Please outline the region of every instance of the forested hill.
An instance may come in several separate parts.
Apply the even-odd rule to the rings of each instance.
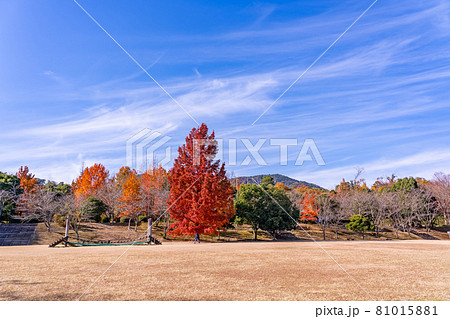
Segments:
[[[321,189],[323,188],[315,184],[304,181],[300,181],[281,174],[269,174],[267,175],[262,175],[248,176],[236,177],[238,178],[240,183],[251,184],[256,183],[254,182],[260,183],[263,177],[268,176],[272,177],[273,178],[275,183],[279,183],[278,182],[282,183],[286,186],[293,188],[304,186],[311,188],[317,188]],[[234,180],[237,178],[233,179]]]

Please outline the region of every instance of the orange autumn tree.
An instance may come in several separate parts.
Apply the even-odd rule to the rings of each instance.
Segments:
[[[200,127],[192,129],[185,142],[178,150],[178,156],[175,160],[169,175],[170,192],[168,201],[170,216],[174,222],[170,225],[171,229],[170,233],[174,235],[216,234],[226,226],[234,214],[233,199],[233,189],[230,182],[226,176],[225,164],[213,159],[218,151],[214,133],[208,134],[208,127],[203,123]]]
[[[90,197],[99,197],[98,194],[100,190],[106,183],[108,179],[109,175],[109,171],[101,164],[94,164],[93,166],[85,168],[80,175],[72,184],[73,190],[78,202],[80,203]]]
[[[16,175],[19,179],[20,183],[20,188],[24,193],[19,195],[19,198],[17,208],[18,215],[22,215],[30,209],[30,202],[32,198],[34,193],[38,190],[39,185],[38,181],[33,174],[29,172],[29,169],[26,165],[24,168],[22,165]]]
[[[141,188],[141,184],[138,176],[135,170],[131,170],[128,175],[128,176],[123,185],[122,195],[119,199],[119,201],[123,210],[119,216],[122,217],[129,217],[128,230],[130,229],[131,220],[133,220],[135,224],[135,231],[137,231],[137,226],[141,212],[141,207],[142,201],[141,194],[142,196]]]
[[[143,207],[143,211],[147,217],[156,218],[160,217],[160,214],[164,213],[167,206],[168,192],[169,189],[168,174],[166,170],[163,167],[159,166],[160,167],[148,169],[141,177],[142,195]]]
[[[16,174],[20,181],[20,187],[23,191],[25,195],[26,194],[33,193],[36,189],[38,185],[38,182],[34,175],[29,172],[29,169],[26,165],[25,167],[21,166],[19,170]]]
[[[106,204],[107,208],[107,215],[112,223],[119,215],[121,207],[121,203],[119,201],[120,197],[122,196],[123,186],[131,171],[130,167],[121,167],[118,173],[107,179],[106,183],[100,189],[98,192],[98,197]]]
[[[378,177],[376,181],[374,183],[371,188],[372,191],[376,191],[380,192],[384,190],[389,189],[394,185],[397,180],[397,178],[395,174],[392,174],[389,178],[389,176],[385,178],[381,177]]]
[[[316,200],[317,194],[312,193],[308,192],[304,192],[301,201],[301,215],[300,217],[301,221],[305,222],[310,221],[316,221],[318,216],[318,208],[316,202]]]
[[[126,181],[131,173],[131,171],[130,167],[126,166],[124,166],[120,168],[119,172],[115,175],[115,179],[117,183],[121,188],[123,185]]]
[[[278,181],[275,185],[276,188],[282,190],[288,191],[290,190],[289,187],[285,186],[283,183],[279,182]]]

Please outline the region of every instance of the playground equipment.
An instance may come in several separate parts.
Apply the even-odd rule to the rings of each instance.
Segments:
[[[49,247],[54,247],[64,242],[66,247],[68,239],[68,238],[69,237],[65,236],[56,241],[50,244]]]
[[[67,218],[66,221],[65,236],[50,244],[49,247],[54,247],[60,244],[64,244],[64,247],[67,247],[67,245],[83,247],[81,246],[112,246],[135,245],[139,245],[146,244],[151,245],[152,243],[158,245],[162,244],[158,239],[152,236],[152,219],[149,219],[148,224],[146,240],[144,241],[138,241],[140,237],[134,241],[125,240],[115,241],[108,240],[100,241],[95,241],[81,240],[77,242],[69,241],[69,218]]]

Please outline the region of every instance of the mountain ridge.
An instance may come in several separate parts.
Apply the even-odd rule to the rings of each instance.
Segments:
[[[313,183],[298,180],[282,174],[260,174],[262,175],[246,176],[236,177],[231,180],[234,181],[238,179],[240,183],[251,184],[260,183],[263,177],[268,176],[272,177],[275,183],[281,182],[286,186],[291,188],[295,188],[303,186],[310,188],[324,189],[322,187]]]

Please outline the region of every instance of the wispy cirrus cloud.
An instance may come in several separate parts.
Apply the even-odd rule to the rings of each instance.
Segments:
[[[240,174],[274,172],[282,173],[328,186],[334,185],[343,177],[350,178],[355,166],[365,166],[368,179],[397,170],[406,174],[420,175],[448,164],[446,141],[450,135],[446,124],[449,117],[448,86],[450,75],[448,46],[450,34],[448,30],[449,4],[444,1],[405,1],[393,3],[380,2],[270,110],[256,127],[250,127],[251,122],[348,26],[361,11],[363,5],[347,2],[308,16],[277,19],[286,6],[274,5],[247,9],[255,12],[247,26],[215,34],[178,33],[165,37],[128,34],[122,42],[151,72],[170,93],[197,119],[215,129],[218,137],[257,138],[284,137],[315,138],[328,166],[282,167],[276,164],[277,154],[267,153],[269,165],[265,167],[251,166],[231,169]],[[79,78],[50,67],[40,73],[51,81],[42,88],[30,90],[33,94],[17,94],[15,101],[27,116],[19,126],[8,123],[0,134],[0,141],[4,153],[0,159],[1,170],[13,171],[23,164],[29,164],[38,175],[68,181],[74,178],[82,163],[104,162],[112,171],[125,164],[125,140],[145,126],[174,137],[171,142],[175,151],[193,125],[191,120],[132,64],[123,60],[130,70],[119,76],[96,79],[96,72],[87,70]],[[116,48],[108,47],[99,63],[116,66],[117,58],[109,59],[108,54]],[[35,105],[36,110],[30,111],[24,105]]]

